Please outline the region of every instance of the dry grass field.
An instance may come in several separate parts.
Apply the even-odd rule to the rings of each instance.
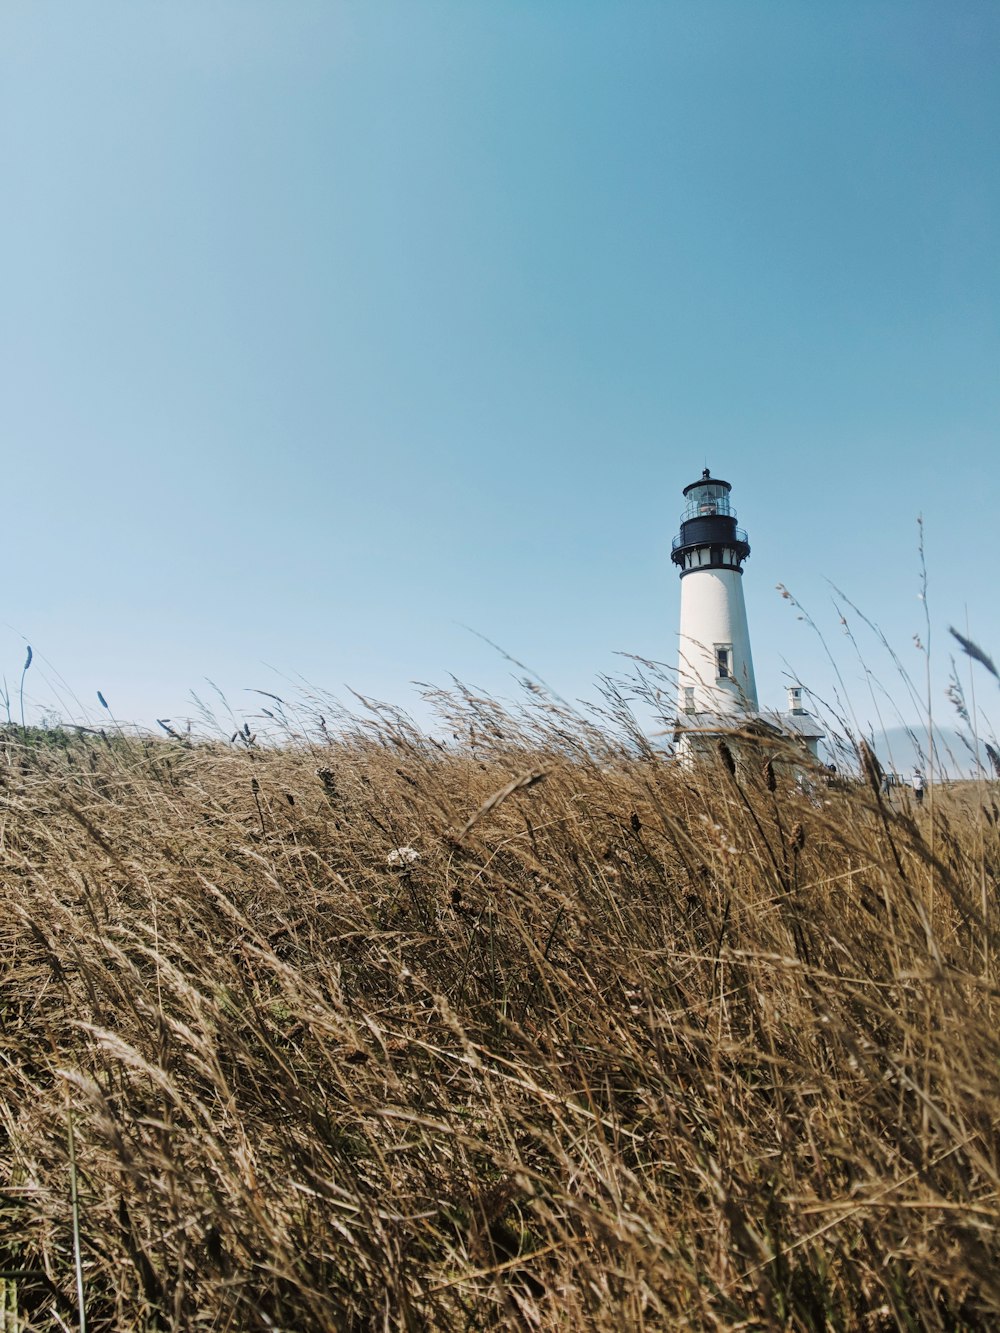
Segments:
[[[216,741],[8,729],[0,745],[1,1329],[179,1330],[990,1329],[1000,1325],[1000,1023],[997,789],[986,784],[950,803],[933,790],[921,811],[863,781],[802,789],[776,755],[745,749],[687,772],[649,747],[616,709],[597,727],[543,701],[517,715],[460,691],[445,701],[447,744],[376,708],[364,723],[290,714],[271,700],[277,740]]]

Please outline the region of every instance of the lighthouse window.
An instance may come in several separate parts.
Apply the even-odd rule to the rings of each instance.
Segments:
[[[695,691],[693,686],[685,686],[683,692],[683,705],[685,713],[691,714],[695,712]]]
[[[715,644],[717,679],[729,679],[732,675],[732,645],[726,644]]]
[[[694,518],[720,515],[727,516],[731,514],[728,487],[723,483],[708,482],[691,487],[686,494],[687,504],[681,521],[686,521]]]

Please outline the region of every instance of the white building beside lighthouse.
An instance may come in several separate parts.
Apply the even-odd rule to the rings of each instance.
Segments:
[[[737,526],[737,515],[730,502],[731,483],[712,476],[706,467],[700,479],[684,487],[685,507],[681,517],[679,535],[673,539],[671,558],[679,567],[681,584],[678,682],[678,713],[676,733],[680,755],[689,757],[719,736],[746,728],[753,722],[756,729],[796,738],[815,757],[822,732],[803,707],[801,687],[795,685],[788,715],[766,717],[760,714],[743,588],[743,566],[751,551],[746,532]]]

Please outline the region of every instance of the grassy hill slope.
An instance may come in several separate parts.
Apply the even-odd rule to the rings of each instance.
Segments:
[[[997,809],[991,795],[948,808],[941,790],[919,812],[862,784],[799,790],[776,756],[759,751],[686,773],[632,738],[617,741],[544,705],[516,723],[493,705],[468,697],[454,704],[452,746],[421,736],[392,714],[333,739],[314,717],[308,742],[276,748],[91,736],[5,737],[0,753],[2,1123],[0,1253],[7,1317],[34,1329],[73,1326],[81,1291],[90,1329],[346,1329],[994,1328],[1000,1318]]]

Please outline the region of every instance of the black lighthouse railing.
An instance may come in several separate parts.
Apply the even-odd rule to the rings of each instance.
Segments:
[[[750,548],[746,531],[736,526],[734,517],[730,526],[722,530],[714,522],[710,524],[706,519],[690,520],[682,526],[681,533],[672,539],[672,553],[685,550],[695,546],[718,544],[724,542],[737,548],[744,547],[743,560],[749,555]]]
[[[736,526],[736,512],[731,507],[729,498],[731,487],[729,483],[711,476],[707,468],[701,478],[683,489],[687,504],[681,519],[680,532],[672,541],[671,560],[681,567],[682,574],[704,568],[723,567],[740,569],[751,552],[746,531]],[[708,554],[696,560],[689,559],[690,552],[703,549]]]

